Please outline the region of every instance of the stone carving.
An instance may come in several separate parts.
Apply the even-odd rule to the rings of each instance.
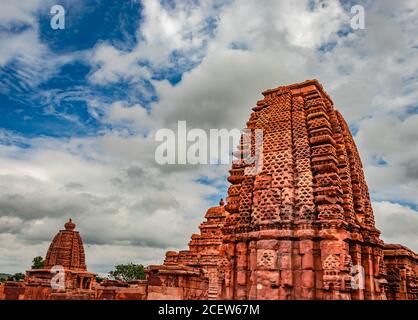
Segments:
[[[260,251],[259,249],[258,255],[257,264],[260,269],[274,269],[276,266],[276,260],[277,256],[276,251],[272,250],[264,250]]]
[[[418,267],[418,255],[409,249],[401,245],[395,244],[385,244],[384,249],[384,262],[387,275],[386,279],[385,288],[387,298],[393,300],[414,300],[418,299],[418,289],[417,285]]]
[[[334,289],[339,289],[341,285],[340,270],[340,262],[338,257],[334,255],[331,254],[324,260],[323,265],[324,275],[323,277],[324,289],[328,290],[332,285]]]
[[[225,281],[226,284],[229,285],[229,278],[230,280],[229,274],[228,274],[231,269],[231,265],[229,260],[225,257],[223,257],[220,261],[217,267],[218,273],[218,278],[221,282]]]

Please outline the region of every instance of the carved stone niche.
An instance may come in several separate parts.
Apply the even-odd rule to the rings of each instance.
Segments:
[[[331,288],[339,290],[341,287],[340,266],[341,266],[340,260],[338,256],[330,254],[327,257],[323,262],[323,285],[325,290],[329,290]]]
[[[230,260],[225,257],[224,257],[219,260],[217,268],[218,272],[218,278],[220,281],[224,281],[231,270],[231,265]],[[229,284],[230,283],[226,284],[229,285]]]
[[[272,270],[276,269],[277,261],[277,254],[275,250],[271,250],[271,249],[267,250],[259,249],[257,252],[257,268],[259,269],[268,270]]]

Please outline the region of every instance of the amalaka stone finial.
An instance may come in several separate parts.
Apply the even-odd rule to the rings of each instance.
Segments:
[[[224,202],[223,198],[221,198],[219,204],[219,206],[224,206]]]
[[[73,223],[71,217],[68,222],[64,224],[65,229],[71,231],[75,229],[76,225]]]

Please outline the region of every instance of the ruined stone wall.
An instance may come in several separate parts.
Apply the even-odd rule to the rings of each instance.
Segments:
[[[204,273],[204,269],[189,267],[185,265],[172,265],[170,266],[151,266],[148,272],[148,276],[147,299],[152,300],[204,300],[208,299],[209,279]]]
[[[219,205],[208,209],[205,215],[206,220],[199,226],[200,233],[192,235],[189,245],[189,250],[184,250],[177,252],[167,251],[163,266],[151,266],[146,270],[148,274],[148,299],[219,299],[221,294],[220,285],[218,277],[219,249],[222,243],[222,234],[221,230],[226,216],[223,200],[222,199]]]
[[[395,244],[385,244],[384,249],[384,260],[387,271],[387,278],[388,284],[387,295],[389,300],[418,300],[418,255],[411,250],[403,246]]]
[[[112,280],[106,280],[100,284],[96,284],[94,288],[95,295],[95,299],[100,300],[146,300],[147,296],[147,281],[143,280],[133,281],[127,282]]]
[[[25,298],[25,294],[24,296],[25,290],[25,283],[23,282],[12,281],[8,281],[4,283],[3,288],[3,293],[2,295],[4,300],[24,300]]]

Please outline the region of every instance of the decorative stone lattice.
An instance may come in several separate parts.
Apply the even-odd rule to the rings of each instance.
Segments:
[[[276,266],[277,253],[273,250],[263,250],[258,252],[258,255],[257,264],[260,269],[274,269]]]

